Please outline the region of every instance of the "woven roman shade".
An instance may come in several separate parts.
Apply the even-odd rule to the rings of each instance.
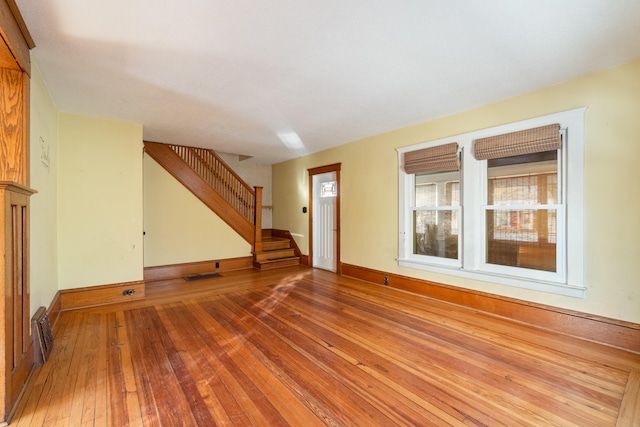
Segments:
[[[458,155],[458,145],[456,142],[404,153],[404,169],[407,174],[427,173],[460,170],[460,161]]]
[[[494,159],[521,155],[561,149],[562,144],[559,123],[546,126],[500,135],[474,140],[474,155],[477,160]]]

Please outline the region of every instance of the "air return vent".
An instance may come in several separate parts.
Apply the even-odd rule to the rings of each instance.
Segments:
[[[53,335],[47,310],[45,307],[40,307],[32,318],[31,320],[32,324],[32,330],[37,336],[35,340],[35,354],[34,356],[36,364],[42,364],[46,362],[50,354],[53,347]]]
[[[195,274],[182,277],[187,281],[194,281],[207,279],[216,278],[222,277],[222,275],[218,273],[212,272],[211,273]]]

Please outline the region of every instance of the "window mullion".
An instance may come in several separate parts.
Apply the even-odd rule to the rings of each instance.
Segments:
[[[483,205],[480,207],[484,210],[537,210],[554,209],[558,209],[563,205],[561,204],[512,204],[510,205]]]

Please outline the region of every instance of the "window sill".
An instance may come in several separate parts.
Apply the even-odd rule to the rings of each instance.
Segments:
[[[577,298],[583,298],[586,288],[573,286],[567,284],[543,281],[534,280],[474,270],[467,270],[457,267],[452,267],[437,265],[431,263],[418,261],[413,259],[398,259],[399,266],[427,271],[475,280],[542,292]]]

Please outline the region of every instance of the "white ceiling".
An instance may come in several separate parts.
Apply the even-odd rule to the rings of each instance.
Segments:
[[[60,111],[141,123],[146,140],[211,148],[219,151],[254,156],[256,162],[270,164],[524,93],[587,73],[640,58],[640,0],[185,0],[16,0],[37,47],[31,53]]]

